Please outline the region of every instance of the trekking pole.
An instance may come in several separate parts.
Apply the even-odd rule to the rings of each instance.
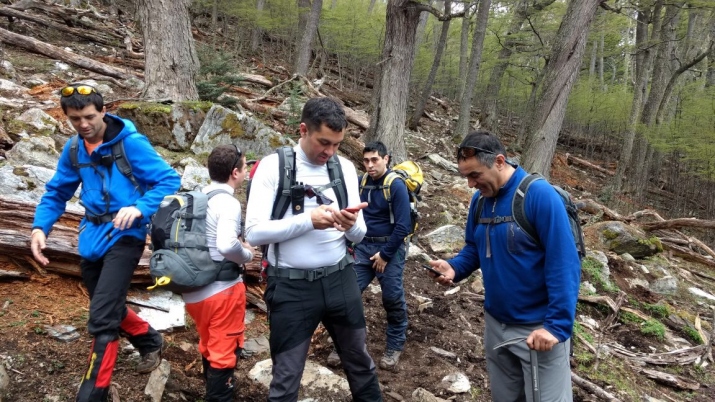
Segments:
[[[530,352],[531,379],[533,402],[541,402],[540,384],[539,380],[538,369],[538,355],[537,351],[533,349],[529,349]],[[498,344],[493,348],[495,350],[507,346],[513,345],[526,340],[528,337],[517,337],[505,341]]]

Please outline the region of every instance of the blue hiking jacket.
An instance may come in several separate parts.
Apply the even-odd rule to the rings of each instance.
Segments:
[[[543,324],[545,329],[562,342],[571,337],[580,282],[580,261],[563,203],[558,194],[546,180],[538,180],[533,182],[524,200],[526,216],[535,228],[542,246],[535,242],[513,222],[494,224],[478,224],[479,217],[475,217],[479,191],[474,195],[471,202],[465,233],[466,245],[457,256],[447,262],[455,269],[455,281],[463,280],[481,266],[485,291],[485,310],[500,322],[508,324]],[[486,197],[481,217],[512,216],[512,198],[520,182],[528,173],[519,166],[516,171],[495,197]],[[492,255],[487,257],[487,235]]]
[[[79,227],[78,251],[81,257],[94,262],[103,257],[112,245],[122,236],[133,236],[140,239],[145,239],[147,234],[147,225],[164,197],[177,191],[180,185],[180,176],[162,158],[153,148],[146,137],[138,132],[132,122],[106,113],[105,120],[108,126],[103,141],[90,156],[87,152],[83,140],[78,143],[78,164],[97,162],[96,166],[76,169],[72,166],[70,156],[70,140],[64,145],[54,176],[46,185],[46,191],[36,209],[33,228],[41,228],[48,236],[53,225],[65,211],[66,202],[72,198],[78,186],[82,184],[80,199],[87,212],[92,215],[115,214],[122,207],[135,206],[142,212],[142,218],[131,227],[122,231],[114,228],[112,222],[97,224],[92,223],[83,218]],[[144,194],[131,183],[117,168],[115,163],[111,163],[111,170],[99,163],[101,156],[111,154],[112,144],[124,139],[125,155]],[[111,127],[124,127],[117,133]]]
[[[389,262],[399,247],[404,243],[405,239],[409,234],[411,221],[409,196],[404,180],[397,178],[392,181],[390,189],[395,224],[390,224],[390,207],[381,188],[377,189],[361,189],[360,196],[362,202],[368,202],[368,206],[362,210],[367,229],[366,237],[391,237],[380,252],[380,257],[384,260]],[[386,177],[392,171],[388,169],[384,175],[376,181],[367,175],[366,186],[382,186]]]

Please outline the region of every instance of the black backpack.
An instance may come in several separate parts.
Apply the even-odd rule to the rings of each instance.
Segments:
[[[538,173],[533,173],[523,178],[512,198],[512,212],[513,216],[507,217],[499,217],[499,222],[505,222],[512,221],[516,222],[523,231],[536,242],[541,245],[537,232],[526,216],[524,201],[527,192],[533,182],[537,180],[547,180]],[[559,195],[565,207],[569,220],[571,230],[580,260],[586,255],[585,243],[583,233],[578,215],[578,209],[571,199],[570,194],[558,186],[551,184]],[[494,223],[495,218],[481,218],[484,202],[484,197],[479,196],[475,216],[479,223],[487,224]]]

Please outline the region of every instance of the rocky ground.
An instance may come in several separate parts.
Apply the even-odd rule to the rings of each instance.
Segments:
[[[606,234],[624,227],[637,244],[648,243],[653,238],[624,223],[602,223],[610,217],[598,208],[582,215],[591,257],[584,260],[582,298],[578,306],[573,372],[588,383],[573,382],[576,401],[598,400],[602,390],[623,401],[711,401],[715,399],[715,377],[712,370],[712,309],[715,279],[711,269],[656,249],[636,258],[622,251]],[[456,111],[433,104],[428,109],[435,120],[429,120],[407,139],[410,157],[422,164],[426,179],[419,208],[422,216],[411,258],[405,266],[405,286],[410,319],[406,347],[397,372],[377,371],[387,400],[431,400],[435,397],[456,401],[490,401],[482,343],[483,329],[482,288],[477,274],[453,289],[435,285],[420,268],[424,254],[434,257],[447,257],[458,249],[471,193],[464,180],[448,168],[454,162],[453,147],[442,134]],[[4,401],[71,401],[85,366],[90,340],[85,328],[89,299],[77,278],[50,273],[42,275],[27,264],[13,262],[8,255],[0,255],[0,269],[29,273],[29,280],[0,280],[0,367],[4,367],[6,378],[0,372],[0,398]],[[14,108],[4,101],[2,122],[16,146],[39,136],[17,134],[23,129],[12,121],[31,106],[39,106],[59,121],[45,146],[52,149],[69,134],[51,91],[85,75],[80,71],[49,66],[45,72],[36,67],[50,64],[44,59],[11,49],[5,49],[5,59],[15,64],[15,76],[8,81],[28,88],[36,80],[34,89],[22,95],[3,90],[4,98],[22,105]],[[164,356],[171,368],[161,401],[200,401],[203,391],[200,357],[196,349],[197,335],[190,324],[164,332],[166,349]],[[608,179],[567,163],[566,151],[577,155],[580,150],[561,147],[553,162],[552,178],[580,199],[596,198]],[[124,349],[113,374],[113,401],[145,401],[144,389],[150,376],[135,374],[136,356]],[[384,353],[385,316],[377,286],[369,288],[363,296],[369,333],[368,348],[375,361]],[[248,373],[270,355],[264,352],[238,362],[238,400],[264,401],[267,390]],[[30,154],[33,148],[12,154],[5,145],[7,160],[0,160],[2,174],[16,171],[15,166],[34,161],[51,169],[53,159]],[[331,348],[327,334],[319,329],[314,336],[309,360],[323,365]],[[247,339],[261,338],[269,335],[265,314],[255,307],[250,307],[253,318],[247,326]],[[350,400],[344,393],[322,390],[314,384],[303,388],[301,397],[321,401]],[[45,326],[72,325],[78,329],[79,338],[68,343],[55,339]],[[192,153],[169,150],[163,147],[159,150],[184,174],[187,169],[178,162]],[[136,97],[136,89],[126,89],[101,80],[114,91],[111,100]],[[451,236],[438,242],[430,232],[449,225],[457,225]],[[459,393],[445,378],[462,374],[469,382]],[[367,94],[349,94],[353,108],[366,108]],[[4,176],[2,195],[21,192]],[[284,121],[265,121],[266,125],[283,132],[290,131]],[[99,50],[76,44],[77,51],[89,55]],[[505,128],[504,141],[510,143],[514,136],[511,128]],[[272,72],[258,67],[251,72],[268,75]],[[36,183],[23,190],[38,192]],[[630,205],[630,211],[645,207]],[[705,293],[695,294],[693,288]]]

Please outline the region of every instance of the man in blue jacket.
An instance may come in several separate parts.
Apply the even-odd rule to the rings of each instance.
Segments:
[[[405,182],[388,168],[391,161],[386,146],[380,141],[368,143],[363,150],[363,162],[366,174],[361,182],[360,193],[361,201],[369,203],[363,212],[367,228],[366,236],[355,248],[355,269],[360,290],[364,291],[372,280],[377,277],[381,287],[383,305],[387,317],[386,340],[386,350],[379,363],[380,368],[395,371],[406,340],[406,332],[408,324],[407,311],[403,285],[403,274],[406,255],[405,238],[409,235],[410,225],[410,209],[409,198]],[[390,202],[385,198],[389,194]]]
[[[106,401],[117,354],[119,333],[123,334],[138,350],[142,358],[136,370],[141,373],[148,373],[158,366],[161,360],[162,336],[125,305],[128,288],[134,271],[144,250],[148,223],[164,197],[179,190],[180,177],[155,151],[145,136],[138,133],[132,122],[106,113],[102,96],[90,85],[74,84],[61,89],[61,107],[80,137],[78,142],[68,141],[63,148],[54,177],[46,184],[46,191],[36,209],[31,238],[31,248],[34,258],[43,265],[50,263],[42,251],[53,225],[64,212],[66,205],[81,183],[80,200],[85,209],[85,216],[80,223],[78,246],[82,279],[90,295],[88,331],[94,338],[87,372],[83,375],[76,402]],[[124,155],[132,171],[127,175],[118,168],[112,150],[112,145],[123,140]]]
[[[458,148],[457,159],[460,174],[467,178],[469,187],[478,190],[472,198],[465,233],[466,246],[453,259],[430,261],[431,265],[443,274],[434,279],[444,285],[464,279],[481,267],[485,291],[485,347],[492,397],[496,401],[525,401],[532,393],[532,375],[530,363],[530,350],[537,350],[541,401],[572,401],[572,392],[570,379],[569,348],[580,281],[580,262],[563,202],[550,184],[544,180],[534,180],[524,200],[525,215],[537,231],[538,240],[531,239],[513,220],[512,199],[522,179],[528,175],[522,168],[507,162],[505,149],[497,137],[487,131],[469,133]],[[515,338],[525,338],[525,342],[519,342],[495,349],[499,343]],[[485,197],[481,215],[475,217],[479,196]]]

